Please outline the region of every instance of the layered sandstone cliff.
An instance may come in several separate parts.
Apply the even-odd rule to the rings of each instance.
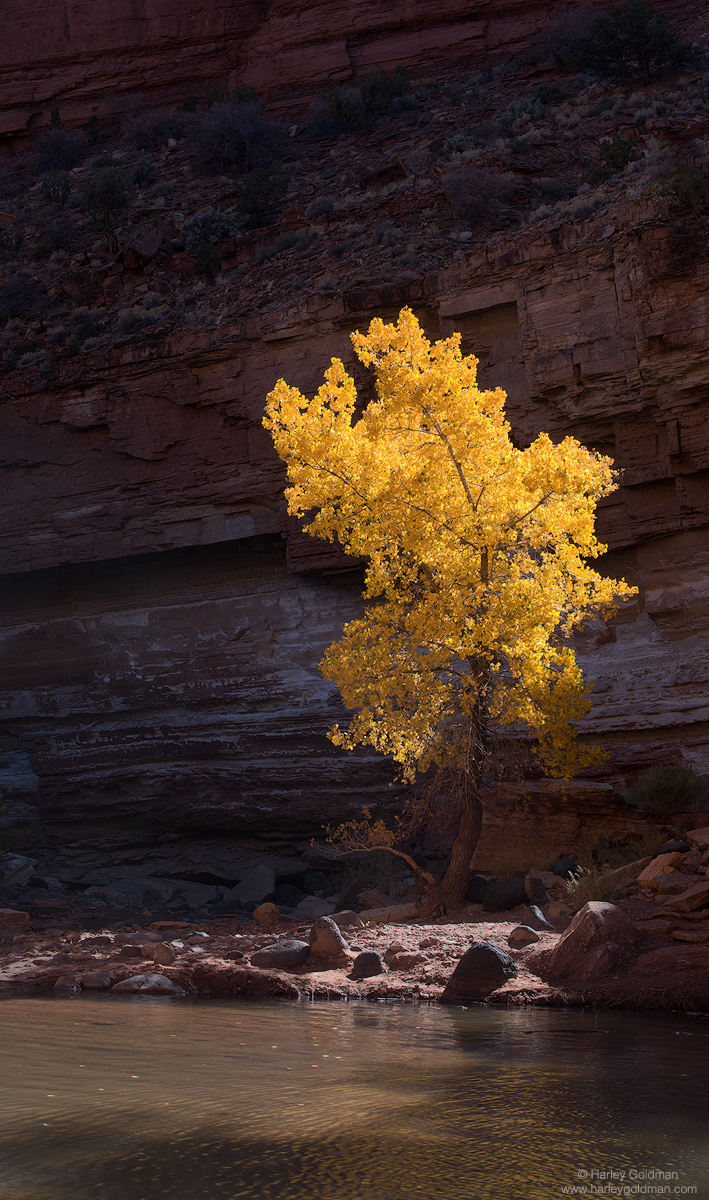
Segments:
[[[69,263],[51,289],[57,303],[89,303],[102,314],[158,287],[175,305],[166,329],[62,359],[48,378],[29,365],[5,376],[2,402],[4,490],[0,522],[3,758],[6,797],[25,803],[49,842],[82,863],[100,851],[130,862],[191,840],[214,846],[256,833],[295,846],[327,820],[353,816],[364,803],[395,798],[389,766],[369,755],[337,755],[324,734],[339,712],[338,698],[316,670],[323,649],[360,608],[359,581],[352,564],[302,535],[284,514],[282,469],[260,424],[264,397],[279,376],[311,392],[334,354],[354,366],[348,334],[375,316],[390,318],[409,302],[432,338],[460,330],[465,350],[479,356],[481,382],[506,388],[514,434],[523,443],[542,429],[574,436],[616,458],[624,482],[599,513],[599,533],[609,546],[604,567],[638,585],[640,596],[609,625],[587,631],[582,644],[584,667],[595,682],[594,706],[584,732],[606,744],[611,756],[598,780],[621,785],[651,761],[687,761],[709,774],[709,653],[709,442],[707,427],[709,250],[704,222],[648,190],[617,187],[584,219],[563,212],[465,246],[450,222],[431,146],[444,120],[434,108],[431,129],[397,125],[434,167],[408,167],[381,130],[366,149],[368,164],[408,175],[400,190],[368,198],[359,242],[375,219],[394,219],[419,243],[419,268],[389,278],[353,263],[336,283],[308,288],[278,260],[259,262],[259,240],[248,234],[224,249],[225,267],[202,325],[179,309],[184,255],[169,248],[180,223],[160,226],[164,257],[157,264]],[[457,28],[484,10],[484,46],[517,50],[526,36],[515,23],[548,19],[544,6],[490,2],[460,13],[419,5],[396,16],[361,12],[360,46],[375,46],[364,65],[428,61],[422,29],[448,65],[470,52]],[[17,75],[51,64],[52,87],[75,88],[87,105],[113,77],[100,54],[49,24]],[[261,68],[276,19],[291,31],[282,45],[310,46],[327,79],[339,78],[322,46],[325,6],[298,14],[254,7],[241,33]],[[116,17],[112,43],[161,99],[172,97],[155,65],[167,62],[171,43],[155,15],[152,35],[137,49]],[[565,804],[552,819],[544,802],[546,842],[531,816],[525,830],[536,856],[567,850],[589,826]],[[187,15],[178,23],[195,54],[222,55],[241,7],[210,8],[198,40]],[[633,821],[602,788],[585,801],[594,832],[619,837]],[[322,176],[332,187],[357,147],[347,140],[319,151]],[[291,85],[275,56],[260,86],[281,96]],[[585,152],[582,136],[547,146],[552,159]],[[491,810],[490,829],[509,839],[509,811]],[[311,277],[332,251],[315,247],[306,272]],[[679,124],[685,140],[704,125],[693,115]],[[184,81],[202,76],[194,58],[186,60]],[[331,242],[352,215],[333,216]],[[293,207],[290,225],[303,224],[304,208]],[[429,251],[434,221],[444,230]],[[12,100],[10,129],[23,106]],[[389,60],[381,49],[394,26]],[[298,185],[308,196],[305,166]],[[413,37],[407,59],[401,37]]]

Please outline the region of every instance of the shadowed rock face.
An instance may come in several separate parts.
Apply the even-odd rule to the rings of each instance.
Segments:
[[[323,0],[304,5],[282,0],[266,5],[253,0],[220,0],[201,7],[184,0],[100,0],[96,3],[74,0],[58,5],[50,0],[7,0],[3,12],[3,52],[0,70],[0,134],[26,136],[26,129],[42,129],[52,108],[60,107],[65,125],[84,123],[96,104],[101,118],[174,104],[216,85],[225,90],[249,82],[284,115],[301,113],[325,86],[351,82],[375,69],[391,70],[400,63],[436,79],[441,70],[475,69],[490,52],[502,60],[524,53],[556,10],[552,0],[488,0],[483,4],[464,4],[459,0],[406,0],[395,7],[359,0],[354,8]]]
[[[610,546],[601,567],[640,586],[639,598],[611,623],[587,629],[579,642],[582,661],[594,683],[594,707],[584,729],[612,752],[605,779],[562,797],[530,788],[527,817],[500,794],[490,809],[476,866],[485,871],[499,848],[549,862],[581,834],[623,835],[630,821],[609,787],[653,762],[684,757],[708,774],[709,500],[707,249],[695,223],[654,203],[595,220],[497,238],[449,267],[414,283],[361,286],[335,298],[299,293],[267,311],[197,332],[181,327],[156,349],[125,344],[65,361],[42,393],[22,371],[4,377],[1,413],[5,487],[0,503],[1,761],[4,791],[25,817],[38,813],[50,840],[78,857],[161,851],[160,872],[176,845],[210,840],[212,863],[233,839],[259,834],[292,842],[381,799],[389,800],[390,769],[372,756],[336,754],[324,732],[341,714],[336,694],[316,670],[324,649],[361,608],[354,564],[299,532],[284,513],[282,468],[260,423],[264,397],[280,375],[311,394],[333,355],[354,366],[348,334],[376,315],[389,319],[408,301],[432,338],[460,330],[465,350],[479,355],[481,383],[507,389],[509,418],[521,444],[547,428],[556,439],[568,433],[616,458],[624,484],[599,510],[599,534]],[[434,42],[448,67],[480,40],[487,51],[516,52],[548,15],[545,5],[494,1],[479,10],[417,1],[395,12],[371,5],[342,14],[321,3],[302,13],[283,5],[213,7],[199,20],[175,2],[147,5],[140,20],[119,3],[106,10],[69,0],[66,17],[9,2],[6,18],[14,60],[6,69],[8,130],[74,96],[63,120],[85,119],[100,82],[103,94],[135,96],[135,75],[114,84],[130,57],[154,100],[184,97],[228,55],[235,81],[252,81],[273,97],[292,91],[285,62],[313,87],[379,66],[422,62]],[[245,66],[269,61],[266,83]],[[326,75],[308,74],[306,48]],[[33,21],[36,38],[15,37]],[[201,874],[234,875],[205,866]]]

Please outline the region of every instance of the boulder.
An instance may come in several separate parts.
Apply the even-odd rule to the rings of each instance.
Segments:
[[[571,906],[559,901],[551,901],[547,907],[547,914],[552,920],[573,915],[573,910]]]
[[[277,969],[291,969],[302,965],[310,955],[310,947],[306,942],[294,939],[287,939],[262,948],[251,954],[251,964],[260,968]]]
[[[492,876],[488,876],[477,873],[470,874],[466,897],[467,903],[482,903],[486,890],[496,879]]]
[[[74,992],[79,991],[81,986],[76,976],[72,974],[58,976],[54,984],[54,990],[65,992]]]
[[[28,912],[11,909],[0,909],[0,935],[5,934],[14,935],[28,930],[30,917]]]
[[[305,920],[313,920],[319,917],[331,915],[337,907],[336,900],[326,900],[311,896],[307,896],[304,900],[299,903],[293,911],[293,915],[298,918]]]
[[[536,931],[552,930],[553,928],[539,907],[535,905],[531,905],[523,908],[520,914],[520,923]]]
[[[332,920],[341,928],[345,928],[349,927],[360,928],[364,927],[364,923],[358,914],[351,910],[344,910],[341,912],[332,913]]]
[[[441,1003],[461,1003],[484,999],[518,974],[518,969],[513,959],[501,946],[487,941],[483,941],[472,945],[462,956],[447,983],[441,998]]]
[[[348,948],[348,944],[342,935],[338,926],[328,915],[316,919],[312,926],[309,937],[310,951],[314,958],[331,959],[342,959]]]
[[[369,950],[360,952],[354,960],[352,968],[352,977],[356,979],[361,979],[376,976],[385,973],[387,968],[378,952]]]
[[[687,891],[690,880],[686,874],[676,872],[671,874],[666,874],[658,876],[652,881],[652,889],[659,895],[670,895],[679,896]]]
[[[539,934],[528,926],[520,925],[513,929],[507,939],[508,944],[511,948],[520,949],[540,941]]]
[[[524,886],[526,897],[531,904],[543,905],[550,899],[555,896],[560,882],[559,876],[550,871],[543,871],[532,869],[527,874],[524,881]]]
[[[152,961],[158,965],[171,965],[175,962],[176,954],[174,948],[168,943],[163,942],[156,944],[152,953]]]
[[[81,977],[81,985],[86,990],[108,990],[111,985],[111,977],[107,972],[99,970],[85,972]]]
[[[235,897],[220,900],[210,906],[211,914],[215,916],[231,915],[243,911],[243,906],[242,901]]]
[[[572,978],[578,980],[596,979],[613,971],[636,953],[639,940],[638,931],[630,918],[615,905],[600,901],[590,901],[574,917],[568,929],[559,940],[549,957],[546,968],[548,976],[555,979]]]
[[[263,903],[254,910],[253,915],[255,922],[265,928],[272,927],[278,924],[280,919],[280,913],[276,905],[269,903]]]
[[[637,880],[642,871],[652,862],[652,855],[622,866],[616,869],[608,871],[604,873],[604,879],[619,887],[625,886]]]
[[[687,831],[686,838],[692,847],[697,847],[703,850],[709,849],[709,826],[699,828]]]
[[[271,867],[261,863],[244,875],[237,886],[233,891],[235,897],[243,902],[256,902],[260,903],[270,898],[275,890],[275,874]]]
[[[414,903],[396,905],[390,908],[363,910],[359,915],[364,924],[384,923],[401,921],[405,922],[414,919],[421,914]]]
[[[549,868],[550,872],[557,876],[567,879],[578,870],[578,865],[575,859],[570,856],[561,856]]]
[[[0,857],[0,879],[5,887],[17,888],[25,886],[35,873],[36,861],[23,855],[9,853]]]
[[[679,912],[691,912],[709,905],[709,880],[705,880],[701,883],[695,884],[681,894],[666,902],[666,906]]]
[[[375,888],[371,888],[363,892],[362,899],[367,909],[373,909],[390,908],[398,902],[393,898],[383,893],[380,889]]]
[[[656,855],[674,852],[678,852],[684,854],[689,853],[691,849],[689,842],[683,839],[674,839],[666,842],[657,849]]]
[[[185,992],[177,982],[159,973],[138,974],[113,985],[111,991],[121,993],[139,993],[161,995],[184,996]]]
[[[504,880],[500,880],[490,885],[486,891],[483,901],[483,909],[487,912],[493,912],[508,911],[522,904],[527,904],[528,899],[525,887],[525,881],[522,877]]]
[[[295,908],[302,901],[306,898],[306,894],[299,888],[291,884],[285,883],[278,885],[275,890],[274,901],[277,905]]]
[[[641,887],[650,887],[655,878],[666,873],[669,869],[673,869],[679,866],[683,860],[683,854],[679,852],[670,852],[653,857],[646,867],[640,872],[636,878],[637,883]]]

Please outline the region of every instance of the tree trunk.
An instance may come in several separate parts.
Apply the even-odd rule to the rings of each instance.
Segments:
[[[462,907],[465,903],[469,880],[470,863],[478,843],[482,826],[482,806],[477,781],[467,778],[463,789],[462,806],[460,825],[452,846],[450,862],[445,876],[440,886],[438,903],[444,915]]]

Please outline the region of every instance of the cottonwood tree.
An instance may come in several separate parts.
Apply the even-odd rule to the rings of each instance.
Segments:
[[[308,518],[307,531],[365,559],[365,616],[350,622],[319,664],[323,675],[336,683],[352,715],[348,728],[334,727],[328,736],[339,747],[368,745],[398,762],[406,781],[431,770],[458,780],[460,816],[447,873],[433,900],[440,911],[451,911],[464,901],[471,861],[482,827],[481,784],[499,731],[531,739],[546,773],[567,779],[599,758],[599,750],[580,745],[574,723],[590,709],[589,697],[569,637],[589,615],[609,615],[632,590],[625,583],[604,578],[588,563],[605,549],[593,534],[596,503],[616,486],[612,462],[568,437],[556,445],[545,432],[523,451],[514,446],[504,414],[505,392],[479,389],[476,380],[477,358],[461,354],[459,334],[430,344],[411,311],[404,308],[396,324],[371,323],[368,333],[351,335],[357,357],[376,372],[377,399],[358,411],[355,383],[335,358],[311,401],[281,379],[268,396],[264,423],[287,467],[289,513]]]

